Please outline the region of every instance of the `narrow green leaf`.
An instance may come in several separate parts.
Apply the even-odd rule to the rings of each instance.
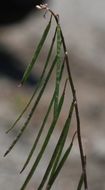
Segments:
[[[47,26],[44,31],[41,39],[38,45],[33,57],[31,62],[27,67],[22,79],[21,84],[22,84],[27,80],[34,65],[37,59],[39,54],[46,39],[51,26],[51,23],[52,17],[51,15],[50,20]]]
[[[84,180],[84,177],[82,172],[78,185],[77,190],[81,190]]]
[[[42,74],[41,79],[43,78],[45,72],[49,62],[53,49],[56,35],[57,29],[55,29],[55,31],[54,35],[52,39],[51,45],[49,49],[49,50],[46,61]]]
[[[22,135],[28,124],[37,106],[40,100],[42,95],[43,95],[44,90],[50,77],[56,63],[56,56],[52,64],[47,76],[43,86],[40,92],[39,93],[39,94],[31,110],[27,119],[25,123],[21,129],[19,134],[18,134],[16,138],[11,145],[4,155],[5,156],[8,154],[15,145],[19,139]]]
[[[13,124],[6,132],[7,133],[9,133],[16,125],[26,111],[31,103],[33,99],[37,92],[37,91],[41,85],[41,81],[39,81],[36,87],[34,92],[31,97],[29,101],[25,107],[22,112]]]
[[[22,173],[24,169],[25,169],[31,158],[33,154],[33,152],[34,152],[38,142],[43,130],[48,117],[52,106],[54,101],[55,93],[54,93],[49,106],[46,114],[40,129],[34,143],[28,157],[20,173]]]
[[[60,171],[62,168],[69,155],[73,145],[74,140],[76,133],[76,131],[73,136],[72,140],[69,146],[63,156],[61,160],[54,173],[53,174],[53,175],[48,182],[46,189],[46,190],[50,190],[52,185],[53,185],[54,182],[60,172]]]
[[[22,173],[24,169],[25,169],[31,158],[33,154],[33,152],[34,152],[38,142],[43,130],[48,117],[52,106],[55,98],[55,91],[52,98],[48,109],[44,119],[40,129],[34,143],[28,157],[21,171],[19,172]],[[63,61],[61,69],[60,76],[59,75],[60,79],[59,78],[60,82],[62,77],[64,66],[64,61]]]
[[[50,177],[51,178],[56,169],[56,168],[58,164],[58,162],[60,158],[64,145],[67,137],[70,126],[72,116],[74,108],[74,101],[73,101],[70,107],[70,108],[67,120],[66,121],[63,129],[59,140],[58,143],[58,150],[59,148],[58,154],[55,161],[52,171]]]
[[[53,131],[55,127],[61,111],[64,100],[64,97],[65,93],[63,90],[63,93],[62,93],[58,107],[58,113],[56,119],[53,119],[53,120],[49,129],[47,135],[40,151],[31,169],[23,185],[20,190],[24,190],[30,180],[34,173],[39,163],[39,161],[40,161],[45,150],[49,141]]]
[[[31,103],[33,99],[37,92],[37,91],[40,87],[42,83],[46,70],[50,59],[54,44],[55,40],[56,33],[57,29],[55,29],[55,31],[52,41],[49,52],[48,53],[48,54],[44,68],[38,83],[32,96],[27,104],[20,115],[19,116],[14,123],[6,132],[7,133],[11,131],[16,125],[17,123],[21,118]]]
[[[62,46],[61,39],[61,32],[60,27],[61,26],[57,25],[57,55],[56,70],[56,82],[55,89],[56,95],[55,96],[54,111],[54,117],[58,116],[57,115],[58,102],[59,98],[59,87],[60,83],[59,78],[61,66],[61,44]]]
[[[61,134],[59,138],[58,142],[56,146],[53,154],[49,164],[42,180],[38,188],[38,190],[41,190],[43,187],[46,181],[51,170],[52,168],[51,176],[50,174],[50,178],[49,181],[53,175],[53,174],[55,171],[57,166],[62,152],[67,136],[70,125],[70,123],[73,111],[74,105],[74,101],[70,107],[70,111],[64,126]]]

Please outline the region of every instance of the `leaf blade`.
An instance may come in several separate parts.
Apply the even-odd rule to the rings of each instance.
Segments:
[[[34,152],[38,142],[43,130],[48,117],[50,111],[54,101],[55,97],[55,90],[52,98],[48,109],[42,124],[39,131],[37,136],[35,140],[31,150],[25,163],[21,171],[19,172],[22,173],[24,169],[25,169],[29,162],[33,154],[33,152]],[[62,65],[60,74],[59,79],[61,81],[64,68],[64,60],[65,60],[64,58]]]
[[[50,59],[54,44],[55,40],[56,32],[57,31],[55,28],[55,31],[51,44],[47,57],[45,65],[43,70],[39,81],[36,87],[34,92],[31,97],[29,101],[25,107],[22,112],[18,117],[11,127],[5,132],[8,133],[16,126],[16,125],[23,115],[28,108],[36,94],[41,85],[43,79],[48,65]]]
[[[55,91],[56,95],[55,96],[54,111],[54,117],[56,117],[57,113],[58,104],[59,96],[59,88],[60,82],[59,78],[61,66],[61,44],[62,46],[61,39],[61,34],[60,27],[61,26],[57,25],[57,55],[56,70],[56,78]]]
[[[51,15],[50,20],[44,31],[41,39],[38,45],[33,57],[31,62],[27,67],[25,72],[21,81],[21,85],[23,85],[23,83],[27,80],[34,65],[37,59],[39,54],[46,39],[51,26],[51,23],[52,17]]]
[[[61,111],[62,106],[64,101],[64,91],[63,94],[61,96],[58,108],[58,114],[55,120],[54,118],[49,129],[47,135],[40,151],[31,169],[23,185],[20,190],[24,190],[27,185],[29,182],[35,171],[37,166],[38,166],[38,164],[41,159],[47,145],[50,139],[52,133],[54,129],[56,124]]]
[[[75,136],[77,132],[75,132],[73,136],[72,140],[69,146],[63,156],[58,166],[51,179],[49,180],[47,185],[46,190],[50,190],[52,185],[53,185],[53,184],[59,173],[63,166],[69,155],[72,148]]]
[[[66,121],[63,128],[60,136],[54,151],[48,166],[45,173],[43,178],[38,188],[38,190],[41,190],[43,187],[47,179],[50,172],[51,170],[51,172],[50,176],[49,181],[53,175],[53,174],[55,171],[59,160],[64,146],[68,132],[70,125],[72,115],[74,106],[74,102],[73,101],[70,107],[70,110]]]
[[[78,185],[77,190],[81,190],[84,180],[84,177],[83,172],[80,177],[80,179]]]
[[[43,93],[49,79],[56,63],[56,57],[55,57],[52,64],[47,76],[43,86],[40,92],[39,93],[39,94],[31,110],[27,119],[25,123],[21,129],[20,132],[15,139],[11,145],[5,153],[4,156],[5,157],[12,149],[20,138],[27,127],[32,116],[38,104]]]

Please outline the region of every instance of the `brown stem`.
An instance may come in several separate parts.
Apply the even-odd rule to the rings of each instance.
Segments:
[[[72,78],[71,74],[71,70],[70,69],[68,56],[67,49],[65,44],[64,37],[62,31],[61,32],[62,39],[64,51],[66,56],[66,65],[69,78],[69,82],[71,87],[73,98],[75,101],[75,112],[77,124],[77,132],[78,142],[80,153],[81,161],[82,169],[84,180],[84,184],[85,190],[89,189],[88,188],[87,181],[86,166],[85,157],[83,149],[82,141],[81,132],[80,122],[79,111],[77,101],[76,92]]]
[[[66,65],[69,78],[69,82],[71,87],[73,98],[75,102],[75,112],[77,124],[77,131],[78,143],[80,152],[81,162],[83,175],[84,181],[84,186],[85,190],[89,189],[88,188],[87,181],[86,166],[85,157],[83,149],[82,141],[81,132],[80,122],[79,111],[77,101],[76,92],[72,78],[71,73],[69,62],[67,50],[64,38],[62,31],[61,29],[61,34],[63,45],[64,50],[65,54],[66,58],[65,56],[66,61]],[[57,23],[58,25],[59,23],[59,21],[57,16],[49,9],[49,10],[53,16],[54,16]]]
[[[72,95],[75,102],[75,112],[77,124],[77,131],[78,143],[80,152],[81,162],[83,176],[84,184],[84,189],[87,190],[88,188],[87,180],[86,165],[86,156],[84,154],[82,142],[81,131],[80,122],[79,111],[77,101],[76,91],[74,85],[71,73],[71,69],[70,68],[68,55],[66,46],[64,38],[62,31],[61,29],[61,35],[63,46],[64,51],[65,55],[65,58],[66,64],[69,80],[70,86],[72,91]],[[52,10],[48,8],[47,4],[43,5],[41,5],[40,4],[39,9],[43,9],[47,11],[45,12],[49,11],[54,17],[57,24],[58,26],[59,22],[59,16],[52,11]]]

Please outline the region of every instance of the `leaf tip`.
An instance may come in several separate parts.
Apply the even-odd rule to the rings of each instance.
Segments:
[[[4,155],[5,158],[6,156],[9,152],[10,151],[6,151]]]
[[[23,168],[19,173],[21,174],[23,172]]]

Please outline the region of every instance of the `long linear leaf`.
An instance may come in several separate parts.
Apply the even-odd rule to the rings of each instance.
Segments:
[[[72,140],[69,146],[63,156],[59,164],[56,169],[56,170],[53,175],[51,179],[49,180],[47,185],[46,190],[50,190],[52,185],[53,185],[53,184],[59,173],[63,166],[69,155],[72,148],[75,136],[77,132],[75,132],[73,136]]]
[[[49,129],[47,135],[40,151],[31,169],[23,185],[20,190],[24,190],[30,180],[34,173],[39,163],[39,161],[40,161],[45,150],[49,141],[53,131],[55,127],[61,111],[64,100],[65,91],[64,90],[61,96],[58,108],[58,114],[55,120],[54,118]]]
[[[55,29],[55,31],[52,41],[49,52],[48,53],[48,54],[45,65],[40,78],[34,92],[32,96],[27,104],[20,115],[19,116],[14,123],[6,132],[7,133],[11,131],[16,125],[17,123],[21,118],[31,103],[33,99],[37,92],[37,91],[40,87],[42,83],[46,70],[50,59],[54,44],[55,40],[56,33],[57,29]]]
[[[43,86],[40,92],[39,93],[39,94],[35,102],[33,107],[32,108],[30,113],[25,123],[21,129],[19,134],[18,134],[16,138],[11,145],[4,155],[5,156],[9,153],[14,146],[22,135],[28,124],[37,106],[39,102],[41,97],[43,94],[45,88],[50,77],[56,63],[56,56],[52,64],[47,76]]]
[[[37,92],[37,91],[41,85],[41,82],[43,81],[39,81],[36,87],[34,92],[31,97],[29,101],[25,107],[22,112],[18,117],[13,124],[6,132],[7,133],[9,133],[16,125],[26,111],[31,103],[33,99]]]
[[[57,113],[58,104],[59,96],[59,85],[60,83],[59,78],[61,66],[61,44],[62,46],[61,39],[61,34],[60,27],[61,26],[57,25],[57,55],[56,70],[56,82],[55,89],[56,95],[55,96],[54,111],[54,117],[56,117]]]
[[[47,36],[51,26],[52,15],[50,18],[50,20],[47,26],[44,31],[41,39],[38,45],[33,57],[31,62],[27,67],[22,79],[21,84],[23,84],[28,78],[33,67],[35,63],[42,48]]]
[[[53,154],[49,164],[42,180],[38,188],[38,190],[41,190],[43,187],[46,181],[51,170],[52,170],[49,180],[50,180],[53,175],[53,174],[55,171],[58,164],[58,162],[60,158],[62,152],[66,139],[70,125],[70,123],[73,111],[74,106],[74,102],[72,102],[72,105],[71,103],[69,114],[66,121],[61,134],[59,138],[58,142],[56,146]]]
[[[70,126],[72,116],[74,108],[74,101],[73,101],[70,107],[70,108],[67,120],[66,121],[63,129],[58,143],[59,144],[58,148],[59,148],[58,154],[54,163],[54,164],[50,177],[51,178],[56,169],[56,168],[58,164],[58,162],[60,158],[64,145],[67,137]]]
[[[53,104],[55,97],[55,91],[54,93],[49,106],[46,114],[40,129],[34,143],[28,157],[21,171],[19,172],[22,173],[24,169],[25,169],[31,158],[33,154],[33,152],[34,152],[38,142],[43,130],[48,117]],[[64,67],[64,61],[65,61],[64,59],[62,65],[60,75],[59,77],[61,78],[59,80],[61,81],[62,76]]]
[[[54,99],[55,95],[55,93],[54,93],[52,98],[48,109],[42,124],[37,136],[31,150],[27,159],[21,171],[19,172],[22,173],[24,169],[25,169],[31,158],[33,154],[33,152],[34,152],[38,142],[43,130],[47,119],[50,111],[53,104]]]

